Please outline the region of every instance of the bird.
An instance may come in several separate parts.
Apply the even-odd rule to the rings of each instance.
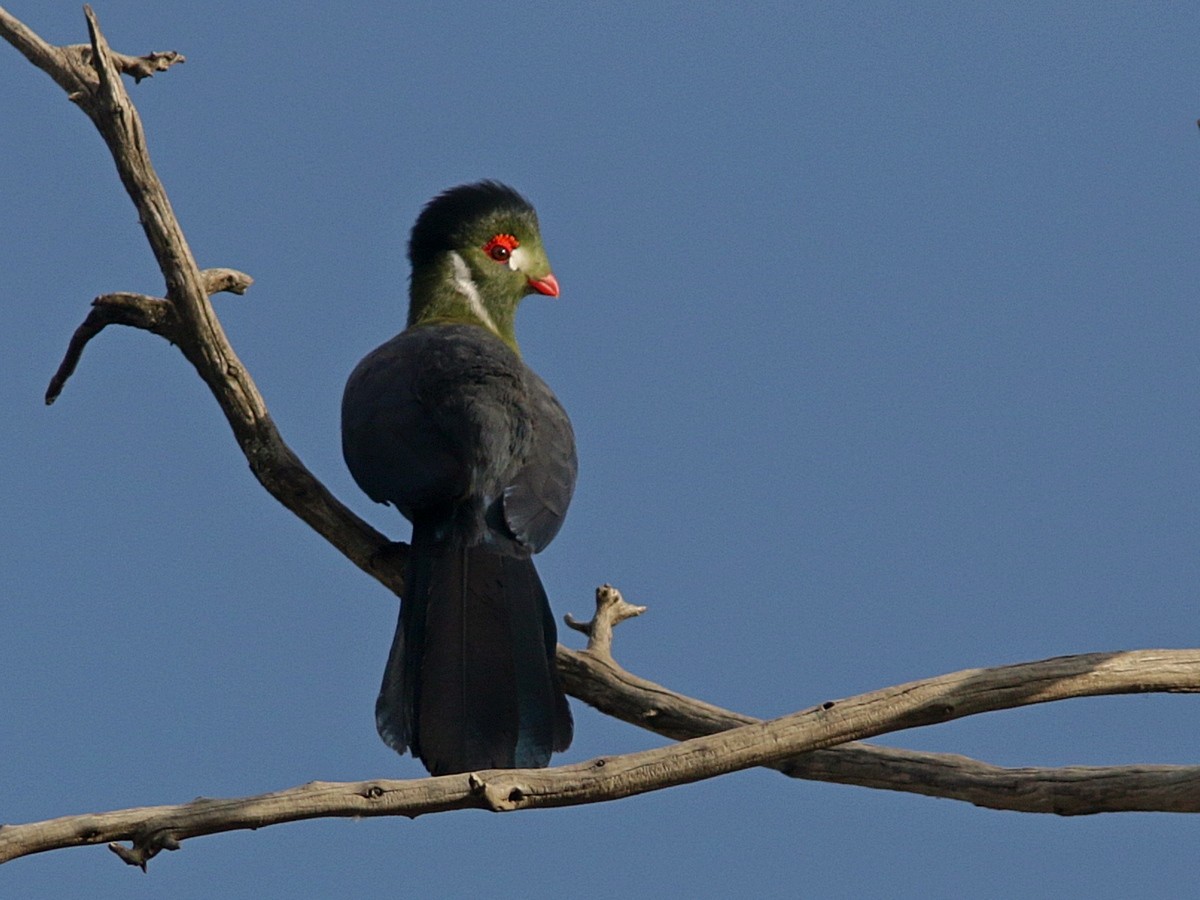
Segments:
[[[559,297],[560,289],[546,255],[535,209],[515,188],[487,179],[450,188],[426,203],[413,226],[408,246],[411,274],[407,328],[363,358],[348,377],[341,408],[343,457],[355,481],[372,500],[396,507],[412,525],[399,618],[376,704],[376,727],[384,742],[402,755],[409,749],[433,776],[494,768],[544,767],[573,740],[572,716],[555,667],[557,632],[547,596],[532,559],[558,534],[572,498],[578,467],[574,433],[566,412],[546,383],[524,362],[514,334],[516,309],[527,294]]]

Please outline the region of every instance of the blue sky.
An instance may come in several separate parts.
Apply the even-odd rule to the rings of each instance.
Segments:
[[[145,120],[151,152],[200,265],[242,268],[257,279],[248,296],[216,298],[220,317],[289,444],[337,495],[386,533],[406,538],[405,523],[358,492],[340,460],[337,404],[353,363],[402,326],[406,294],[405,239],[421,203],[448,185],[487,176],[509,181],[535,201],[563,297],[528,299],[517,322],[524,353],[572,414],[582,475],[566,526],[538,563],[557,613],[588,614],[594,586],[610,580],[650,613],[618,629],[616,656],[631,671],[685,693],[762,717],[949,670],[1094,650],[1196,646],[1200,623],[1200,315],[1196,242],[1200,180],[1200,18],[1192,4],[574,4],[311,5],[96,1],[109,42],[126,53],[179,49],[188,63],[130,90]],[[58,404],[46,410],[40,397],[91,297],[114,289],[162,293],[161,279],[99,136],[49,79],[0,45],[0,289],[6,324],[0,331],[0,497],[0,821],[21,822],[86,811],[257,793],[310,781],[422,775],[375,737],[371,709],[396,618],[390,597],[278,505],[253,480],[213,400],[176,350],[149,334],[111,329],[92,344]],[[96,847],[23,859],[0,869],[0,894],[19,897],[752,896],[864,897],[1169,896],[1192,884],[1200,820],[1158,814],[1062,819],[985,811],[945,801],[801,782],[758,770],[613,804],[500,817],[472,812],[405,820],[319,821],[193,840],[139,874]],[[886,739],[1011,765],[1197,763],[1200,715],[1188,697],[1121,697],[995,714]],[[578,736],[564,763],[658,745],[659,739],[575,705]],[[7,9],[56,44],[87,39],[79,6],[11,1]]]

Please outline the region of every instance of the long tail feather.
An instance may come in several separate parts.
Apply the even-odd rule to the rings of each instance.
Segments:
[[[428,542],[418,539],[414,532],[414,540],[408,556],[405,577],[405,595],[402,600],[397,626],[388,658],[375,710],[377,731],[387,745],[403,755],[414,743],[414,699],[420,669],[430,582],[433,568],[433,556],[429,551]]]
[[[554,668],[555,630],[546,595],[530,558],[509,555],[488,544],[467,547],[453,541],[436,544],[415,533],[408,569],[408,588],[376,708],[377,727],[386,742],[401,753],[408,746],[434,775],[488,768],[546,766],[552,751],[565,749],[571,741],[572,718]]]

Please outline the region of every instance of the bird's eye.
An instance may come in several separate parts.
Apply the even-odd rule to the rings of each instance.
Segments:
[[[497,234],[488,241],[483,248],[484,253],[497,262],[507,262],[511,256],[512,252],[519,246],[519,242],[512,234]]]

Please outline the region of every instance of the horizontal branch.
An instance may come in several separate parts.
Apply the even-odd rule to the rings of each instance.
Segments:
[[[201,799],[177,806],[150,807],[68,817],[0,828],[0,862],[63,847],[126,840],[134,843],[119,854],[127,861],[142,864],[162,849],[172,849],[190,837],[326,816],[415,816],[454,809],[480,808],[498,812],[575,805],[611,800],[688,783],[755,766],[774,765],[796,755],[867,737],[997,710],[1076,697],[1151,692],[1200,692],[1200,650],[1144,650],[1080,655],[986,669],[970,669],[831,702],[769,722],[760,722],[650,750],[549,769],[497,770],[416,780],[310,784],[270,794],[238,799]],[[1200,783],[1194,776],[1178,779],[1179,809],[1200,812]]]
[[[925,752],[852,742],[779,760],[770,766],[789,777],[919,794],[961,801],[990,809],[1068,815],[1138,811],[1197,812],[1200,801],[1200,766],[999,767],[955,754]],[[580,623],[568,614],[566,624],[588,636],[587,651],[577,652],[558,646],[557,666],[566,691],[603,713],[674,740],[685,740],[763,721],[688,697],[627,672],[612,656],[613,628],[622,621],[645,611],[645,607],[628,604],[614,587],[606,584],[596,590],[596,611],[591,621]]]
[[[109,53],[115,68],[123,74],[133,77],[135,84],[145,78],[152,77],[155,73],[165,71],[174,65],[186,62],[186,57],[175,51],[155,51],[142,56],[131,56],[115,52],[110,49]],[[83,65],[92,65],[92,47],[88,45],[71,45],[60,49],[66,52],[78,52]]]

